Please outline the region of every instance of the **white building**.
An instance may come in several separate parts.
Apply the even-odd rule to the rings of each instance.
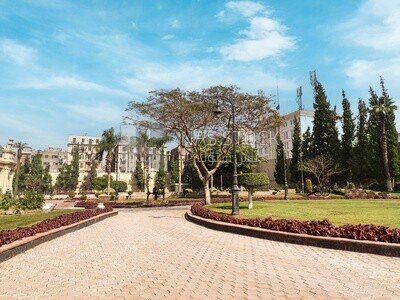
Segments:
[[[8,191],[12,191],[12,183],[15,172],[16,162],[16,152],[13,150],[14,146],[14,140],[10,139],[1,152],[0,157],[0,189],[3,194]]]
[[[288,163],[292,157],[292,150],[293,148],[292,141],[294,130],[294,123],[295,117],[299,122],[301,135],[303,135],[309,126],[312,129],[314,115],[314,111],[298,110],[282,116],[282,122],[279,127],[263,133],[256,138],[255,146],[259,156],[266,160],[260,164],[259,169],[260,172],[267,172],[271,182],[274,181],[274,176],[276,156],[277,142],[278,132],[283,143],[285,156]]]

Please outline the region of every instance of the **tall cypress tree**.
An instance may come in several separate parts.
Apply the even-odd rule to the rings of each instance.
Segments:
[[[382,89],[382,94],[380,98],[380,103],[382,103],[385,114],[385,124],[387,139],[387,146],[389,166],[390,173],[392,179],[398,179],[400,170],[399,169],[399,164],[398,141],[398,133],[396,129],[395,122],[395,110],[397,110],[397,107],[394,103],[392,98],[390,97],[385,88],[383,80],[381,76],[380,80],[380,84]]]
[[[292,141],[292,157],[289,168],[290,174],[290,178],[291,182],[296,183],[299,181],[300,177],[299,167],[300,163],[301,147],[301,136],[299,120],[296,117],[294,120],[294,127]]]
[[[321,83],[316,82],[315,87],[315,109],[313,125],[313,156],[324,155],[331,159],[335,162],[339,159],[337,154],[340,147],[338,132],[336,125],[336,116],[335,112],[331,111],[329,101],[328,101]]]
[[[307,130],[303,133],[301,147],[302,157],[304,161],[313,157],[313,148],[312,150],[313,144],[312,139],[312,135],[310,127],[307,127]]]
[[[369,143],[367,132],[368,114],[368,110],[366,104],[363,100],[359,99],[358,106],[358,119],[356,131],[355,135],[356,139],[354,147],[353,155],[352,172],[354,180],[361,184],[366,182],[369,176],[368,172],[369,156],[369,152],[365,149],[368,149]]]
[[[282,185],[285,183],[285,158],[283,142],[282,141],[279,134],[278,133],[277,140],[276,155],[275,168],[274,175],[276,183]]]
[[[341,139],[341,162],[340,164],[343,171],[340,176],[346,181],[350,181],[352,175],[351,170],[351,163],[353,159],[353,146],[355,125],[350,107],[350,103],[346,97],[345,93],[346,92],[342,91],[342,98],[343,96],[342,105],[343,110],[342,123],[342,127],[343,133]]]

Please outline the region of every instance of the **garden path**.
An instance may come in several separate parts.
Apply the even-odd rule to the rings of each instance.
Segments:
[[[0,264],[0,299],[208,299],[363,299],[376,297],[380,299],[400,299],[400,258],[388,257],[282,243],[215,231],[190,223],[183,217],[187,208],[120,210],[118,215],[38,246]]]

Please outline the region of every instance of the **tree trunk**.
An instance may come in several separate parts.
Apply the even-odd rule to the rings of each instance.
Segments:
[[[249,187],[248,188],[248,208],[251,209],[253,208],[253,197],[252,199],[253,192],[253,188]]]
[[[392,186],[390,174],[387,145],[387,139],[385,121],[385,116],[383,111],[381,111],[380,114],[379,122],[380,132],[380,136],[382,155],[383,163],[385,180],[387,189],[388,191],[392,191]]]
[[[19,174],[20,164],[21,158],[19,157],[17,157],[17,162],[15,176],[14,185],[13,196],[16,197],[17,197],[18,192],[19,178]]]
[[[206,205],[210,205],[211,203],[211,198],[209,185],[209,181],[210,177],[208,176],[204,176],[203,181],[202,179],[203,185],[203,189],[204,189]]]

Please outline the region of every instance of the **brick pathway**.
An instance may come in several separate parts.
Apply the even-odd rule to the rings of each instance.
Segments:
[[[120,211],[119,215],[41,245],[0,264],[0,299],[209,299],[396,299],[400,299],[400,258],[395,258],[302,246],[269,241],[210,230],[186,221],[183,208],[152,210],[132,210]]]

